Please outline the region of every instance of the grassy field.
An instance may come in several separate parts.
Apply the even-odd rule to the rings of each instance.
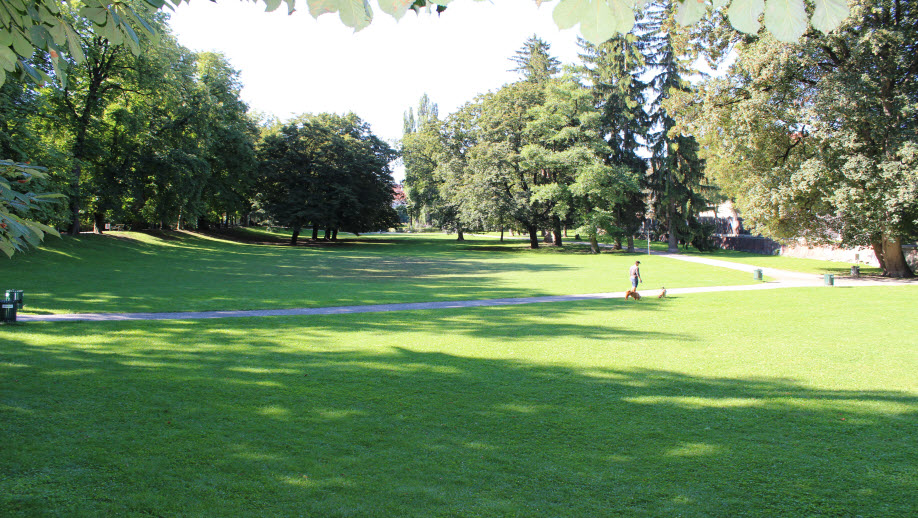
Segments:
[[[745,284],[753,282],[748,273],[679,263],[653,256],[619,253],[589,254],[586,247],[545,248],[531,252],[523,241],[503,242],[490,238],[472,238],[458,244],[453,236],[433,235],[411,236],[401,235],[367,236],[333,245],[264,245],[234,242],[181,233],[169,233],[157,236],[138,233],[114,233],[110,235],[50,238],[43,252],[16,256],[10,261],[0,261],[0,276],[9,285],[1,289],[20,289],[25,292],[27,313],[179,311],[291,308],[577,294],[623,291],[629,287],[628,266],[640,258],[646,289]]]
[[[814,288],[686,295],[635,302],[619,300],[381,314],[158,322],[46,323],[0,327],[0,516],[565,516],[732,517],[736,516],[901,517],[918,514],[918,465],[914,462],[918,422],[917,289],[910,287]],[[551,276],[579,275],[586,253],[550,251],[459,248],[428,238],[405,245],[405,261],[462,261],[494,264],[483,276],[503,290],[512,289],[511,264],[538,267],[546,285],[564,287]],[[72,267],[92,290],[89,252],[114,259],[99,240],[88,239],[62,251],[11,262],[60,269],[78,256],[89,272]],[[258,247],[192,238],[179,244],[194,269],[194,246],[211,261],[239,246],[238,264],[249,268]],[[386,241],[321,252],[328,264],[351,265],[357,256],[397,262],[398,253],[376,251],[402,245]],[[297,263],[288,253],[315,254],[317,250],[263,250],[265,261]],[[616,272],[634,257],[606,255]],[[665,272],[664,258],[657,258],[647,272]],[[161,242],[142,246],[130,246],[163,254]],[[224,263],[223,276],[248,276]],[[438,275],[426,276],[425,283],[447,282]],[[299,283],[321,282],[316,274]]]

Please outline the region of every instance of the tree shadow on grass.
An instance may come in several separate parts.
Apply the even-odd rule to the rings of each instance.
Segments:
[[[266,321],[129,323],[32,326],[4,334],[0,350],[0,470],[0,507],[11,515],[57,514],[291,516],[914,516],[918,477],[914,464],[914,438],[918,429],[918,398],[906,392],[822,390],[788,379],[693,376],[674,371],[608,366],[577,368],[491,354],[486,357],[413,345],[348,346],[333,335],[388,344],[382,318],[354,316]],[[529,326],[538,318],[502,308],[474,319],[422,314],[418,327],[439,330],[445,342],[452,336],[511,338],[499,329],[510,318]],[[531,326],[523,336],[547,342],[577,335],[597,341],[625,339],[619,327],[572,324]],[[659,333],[646,339],[690,339]],[[389,330],[408,342],[412,333]],[[34,346],[39,337],[56,345]]]

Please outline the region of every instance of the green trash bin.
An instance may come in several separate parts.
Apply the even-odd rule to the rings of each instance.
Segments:
[[[763,280],[763,273],[762,269],[754,269],[753,272],[753,276],[754,280],[761,281]]]
[[[23,307],[23,290],[6,290],[5,295],[7,300],[11,301],[16,304],[17,308],[21,310]]]
[[[827,286],[834,286],[834,274],[824,274],[824,284]]]
[[[16,301],[5,299],[0,304],[0,323],[15,323],[17,316],[17,306]]]

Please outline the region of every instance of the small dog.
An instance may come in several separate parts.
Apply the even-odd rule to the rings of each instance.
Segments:
[[[631,288],[633,289],[627,290],[625,296],[625,300],[626,300],[630,297],[631,297],[636,300],[640,300],[641,298],[640,294],[637,292],[635,288]]]
[[[667,292],[664,286],[662,289],[658,296],[658,298],[662,298],[666,297],[666,294]]]

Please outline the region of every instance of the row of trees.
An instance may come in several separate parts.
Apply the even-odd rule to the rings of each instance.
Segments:
[[[664,0],[648,3],[630,34],[612,38],[597,46],[582,40],[581,66],[562,69],[543,42],[533,37],[513,59],[523,80],[477,98],[442,121],[423,103],[418,112],[434,115],[406,120],[404,154],[410,211],[449,229],[518,227],[529,232],[532,247],[538,246],[536,230],[550,229],[559,244],[562,224],[593,238],[597,228],[619,238],[632,236],[651,217],[667,235],[671,251],[681,240],[705,249],[705,229],[696,216],[718,197],[733,198],[751,229],[779,240],[804,238],[808,243],[872,247],[887,276],[913,277],[902,247],[918,236],[918,5],[898,0],[851,0],[851,16],[830,33],[810,27],[792,44],[780,43],[763,28],[753,35],[736,32],[725,12],[709,6],[706,18],[689,29],[676,29],[680,11]],[[736,57],[726,74],[689,84],[686,79],[698,73],[685,66],[700,56],[715,64]]]
[[[7,255],[34,243],[51,227],[26,225],[41,222],[77,233],[89,226],[100,233],[108,222],[126,223],[134,227],[207,227],[223,222],[244,220],[253,212],[278,222],[298,222],[359,231],[387,227],[391,219],[392,178],[388,166],[395,152],[373,136],[367,125],[354,115],[301,117],[286,124],[260,121],[241,100],[239,75],[221,54],[192,52],[176,43],[161,13],[145,21],[161,37],[140,39],[139,53],[95,34],[92,19],[64,5],[64,15],[79,37],[81,60],[66,61],[66,81],[53,80],[38,84],[25,78],[8,77],[0,89],[0,156],[8,159],[0,189],[4,201],[0,215],[0,244]],[[279,143],[291,128],[299,128],[301,141],[331,139],[336,157],[295,161],[278,169]],[[299,201],[311,205],[306,209],[279,202],[280,185],[308,175],[319,176],[328,186]],[[51,78],[62,79],[61,66],[36,54],[27,65]],[[54,199],[41,192],[61,192],[64,201],[48,203]],[[304,219],[291,213],[305,210],[316,217]],[[339,211],[333,216],[323,213],[320,204],[328,211]],[[25,162],[43,165],[45,169],[35,169]]]
[[[422,214],[444,227],[455,229],[461,238],[463,229],[517,228],[529,233],[531,247],[538,247],[538,231],[550,230],[555,243],[560,244],[565,227],[589,238],[596,249],[597,230],[609,234],[633,251],[633,236],[652,216],[675,251],[679,241],[692,242],[704,249],[706,230],[699,222],[696,214],[709,208],[710,194],[695,138],[674,131],[674,120],[662,104],[672,91],[689,89],[685,79],[688,71],[673,47],[670,26],[674,12],[662,1],[644,11],[634,35],[615,37],[598,46],[581,39],[583,65],[563,71],[546,43],[533,36],[512,59],[522,80],[476,98],[441,122],[425,97],[417,113],[430,115],[414,118],[413,113],[406,114],[406,132],[403,143],[409,210],[415,218]]]

